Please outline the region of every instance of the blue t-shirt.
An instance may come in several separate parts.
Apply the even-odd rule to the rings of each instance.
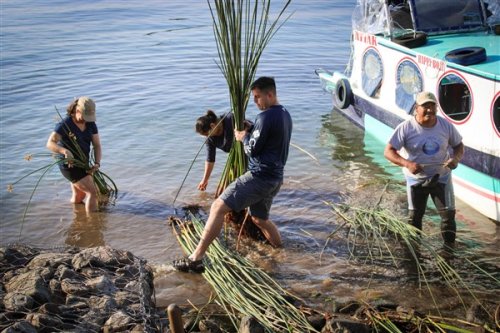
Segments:
[[[86,159],[86,161],[81,162],[88,162],[91,148],[92,138],[93,135],[98,133],[97,125],[93,122],[86,122],[86,127],[84,131],[81,131],[79,127],[74,123],[71,117],[66,116],[61,122],[57,124],[55,128],[55,132],[61,136],[60,144],[65,148],[70,150],[76,159],[82,160],[80,154],[76,148],[75,142],[79,146],[81,151]],[[73,135],[75,139],[72,139]]]
[[[451,172],[449,168],[444,167],[444,163],[450,158],[450,150],[459,145],[462,141],[462,137],[454,126],[446,120],[438,116],[436,124],[432,127],[423,127],[413,117],[399,124],[389,139],[389,143],[400,152],[403,157],[409,160],[423,165],[423,171],[415,175],[410,172],[407,168],[403,168],[403,171],[409,184],[412,185],[418,183],[439,173],[439,182],[443,183],[447,183]]]
[[[257,115],[254,126],[249,135],[244,138],[244,149],[246,154],[249,158],[248,170],[254,175],[271,180],[283,180],[284,168],[287,160],[292,130],[292,120],[288,111],[282,105],[275,105]]]
[[[230,152],[234,138],[233,121],[233,113],[228,113],[223,120],[223,134],[219,136],[211,136],[207,139],[206,144],[207,155],[206,162],[215,162],[216,156],[216,147],[226,152]]]

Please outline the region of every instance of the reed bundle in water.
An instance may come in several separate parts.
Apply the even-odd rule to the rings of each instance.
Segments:
[[[210,284],[216,293],[216,302],[227,312],[236,330],[242,316],[252,316],[269,332],[317,332],[308,322],[304,314],[286,299],[285,294],[294,297],[286,291],[266,273],[257,267],[250,261],[224,246],[217,238],[210,246],[206,254],[204,277]],[[181,221],[176,219],[172,221],[173,230],[183,250],[187,253],[192,253],[200,239],[203,229],[203,223],[191,214],[191,221]]]
[[[348,227],[348,239],[351,255],[356,257],[356,248],[360,240],[367,255],[364,259],[371,262],[382,259],[387,259],[393,262],[396,267],[398,266],[397,257],[394,251],[396,241],[402,244],[404,249],[409,256],[417,273],[420,287],[424,284],[427,286],[436,309],[439,311],[438,303],[434,296],[430,287],[430,270],[424,266],[421,254],[422,250],[429,254],[430,264],[434,266],[445,285],[456,293],[465,310],[466,306],[462,296],[464,292],[468,293],[474,300],[481,304],[475,294],[471,285],[465,281],[457,271],[450,265],[449,260],[438,252],[430,241],[431,237],[401,219],[391,211],[379,207],[371,208],[365,208],[343,205],[339,205],[326,202],[332,209],[344,222],[339,228],[330,234],[330,239],[340,228]],[[498,286],[500,281],[492,275],[482,270],[478,266],[472,265],[478,269],[478,273]],[[450,252],[454,250],[447,248]]]
[[[239,130],[244,130],[245,114],[249,99],[251,85],[254,80],[260,58],[266,46],[285,21],[279,23],[291,0],[285,1],[274,20],[271,20],[271,0],[236,0],[232,1],[220,0],[207,0],[212,16],[214,33],[219,59],[218,65],[226,80],[228,86],[231,108],[234,115],[234,127]],[[235,140],[231,149],[216,192],[216,197],[235,179],[246,171],[246,158],[241,143]]]

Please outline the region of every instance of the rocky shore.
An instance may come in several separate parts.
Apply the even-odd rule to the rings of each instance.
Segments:
[[[167,309],[156,309],[155,304],[152,268],[144,261],[127,251],[116,250],[107,246],[81,249],[75,248],[39,249],[23,245],[14,245],[0,248],[0,333],[27,332],[170,332],[174,333],[189,332],[213,333],[220,332],[235,332],[234,326],[219,308],[206,307],[205,311],[190,309],[180,309],[173,304]],[[373,332],[371,325],[374,316],[390,319],[403,331],[415,331],[418,315],[414,310],[401,308],[394,304],[360,304],[353,302],[340,303],[328,314],[309,312],[308,320],[318,332]],[[500,304],[494,303],[470,306],[465,318],[451,323],[474,332],[496,332],[500,318]],[[264,328],[252,317],[245,317],[241,321],[238,333],[264,333]],[[308,309],[304,304],[294,304],[297,308]]]
[[[0,305],[0,333],[21,332],[158,332],[158,321],[155,308],[152,271],[145,262],[129,252],[116,250],[106,246],[82,249],[71,248],[44,250],[21,245],[14,245],[0,248],[0,294],[2,301]]]

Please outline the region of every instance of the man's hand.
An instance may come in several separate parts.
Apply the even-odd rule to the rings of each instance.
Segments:
[[[409,161],[407,161],[404,166],[413,174],[417,174],[422,171],[423,171],[423,167],[419,164],[415,162]]]
[[[235,139],[238,141],[243,142],[244,139],[247,133],[247,131],[245,130],[239,131],[235,129],[234,131]]]
[[[447,167],[452,170],[457,168],[459,162],[455,158],[451,158],[445,162],[444,165],[446,167]]]

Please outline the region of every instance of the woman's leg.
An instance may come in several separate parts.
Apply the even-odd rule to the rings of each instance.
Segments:
[[[86,196],[86,200],[85,207],[87,213],[97,211],[98,206],[97,191],[91,175],[87,175],[87,176],[83,178],[74,184],[77,190],[84,192]]]
[[[71,183],[72,195],[70,202],[74,204],[82,204],[85,197],[85,192],[82,191],[77,188],[74,183]]]

